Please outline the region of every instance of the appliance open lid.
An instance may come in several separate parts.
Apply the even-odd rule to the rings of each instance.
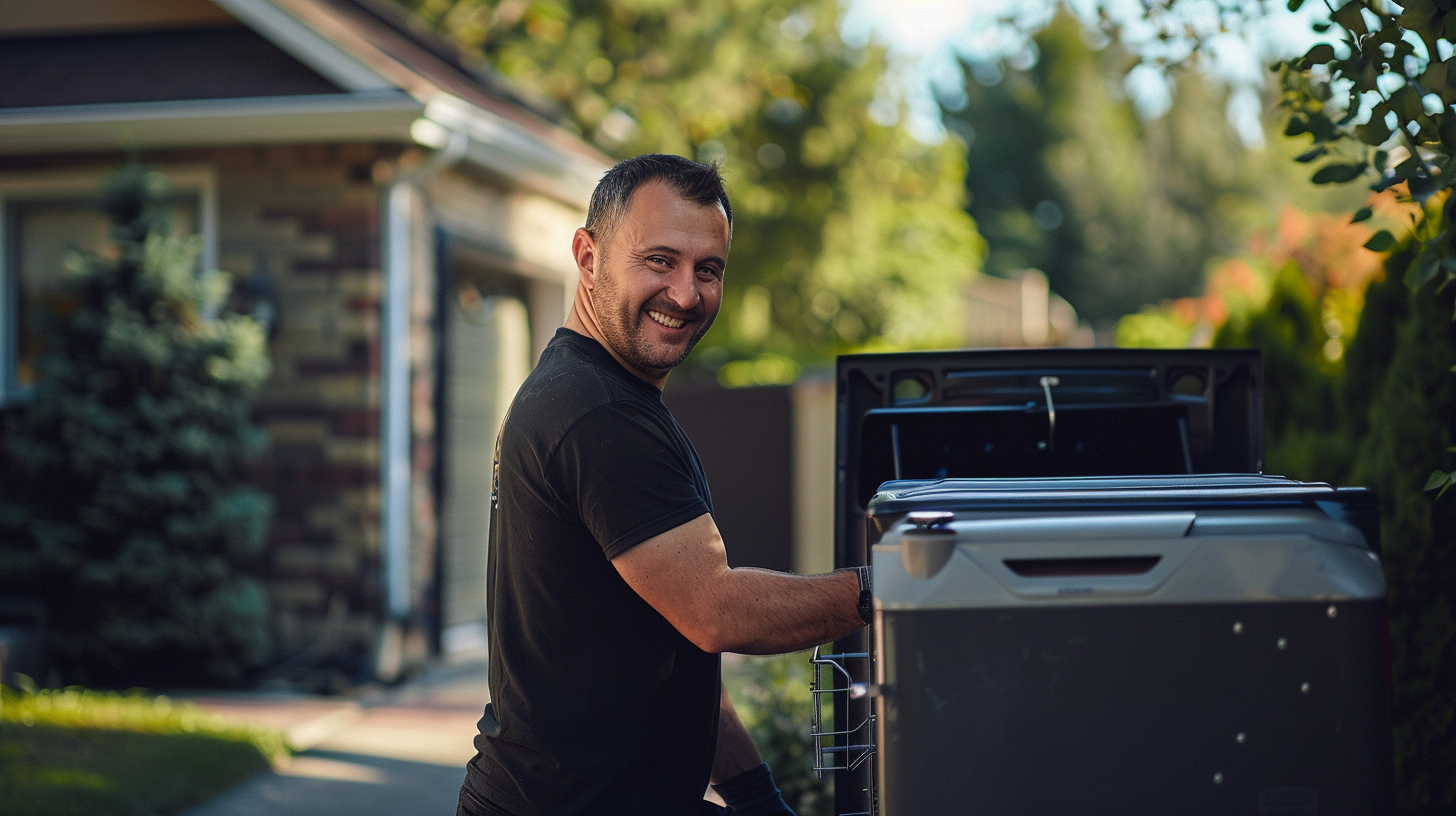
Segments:
[[[901,479],[1096,476],[1259,472],[1263,457],[1261,360],[1256,350],[1016,349],[842,355],[837,361],[836,482],[836,565],[865,564],[864,514],[868,500],[882,482]]]

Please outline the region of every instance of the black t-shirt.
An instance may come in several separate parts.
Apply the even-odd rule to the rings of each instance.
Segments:
[[[496,538],[488,555],[489,704],[475,742],[478,752],[467,771],[466,789],[506,812],[519,815],[592,813],[675,816],[697,812],[710,775],[718,722],[719,658],[694,646],[626,584],[610,561],[635,545],[712,511],[708,486],[695,450],[660,398],[662,392],[628,372],[597,342],[563,328],[556,334],[513,402],[500,441]]]

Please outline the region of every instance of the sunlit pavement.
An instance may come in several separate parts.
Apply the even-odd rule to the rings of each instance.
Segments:
[[[444,816],[454,814],[465,763],[474,755],[472,740],[488,694],[484,662],[437,667],[404,686],[351,699],[268,695],[234,695],[196,698],[191,701],[231,721],[283,730],[297,752],[283,767],[252,778],[212,802],[183,812],[180,816]]]

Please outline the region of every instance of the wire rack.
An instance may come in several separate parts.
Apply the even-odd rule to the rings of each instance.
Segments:
[[[840,653],[826,653],[816,646],[811,657],[813,671],[811,683],[812,710],[810,731],[815,753],[814,769],[822,779],[826,772],[857,769],[875,753],[875,716],[872,709],[857,725],[843,730],[825,729],[825,709],[830,709],[829,720],[832,724],[832,712],[836,706],[844,706],[843,710],[848,710],[847,701],[871,696],[872,688],[868,683],[855,682],[846,665],[851,660],[869,660],[868,652]]]

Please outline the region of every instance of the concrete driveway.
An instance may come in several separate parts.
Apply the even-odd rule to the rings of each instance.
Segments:
[[[197,697],[191,701],[231,721],[283,730],[297,752],[283,767],[254,777],[216,799],[179,816],[449,816],[454,814],[465,763],[474,755],[472,740],[488,694],[484,662],[437,667],[405,685],[352,699],[254,694]]]

